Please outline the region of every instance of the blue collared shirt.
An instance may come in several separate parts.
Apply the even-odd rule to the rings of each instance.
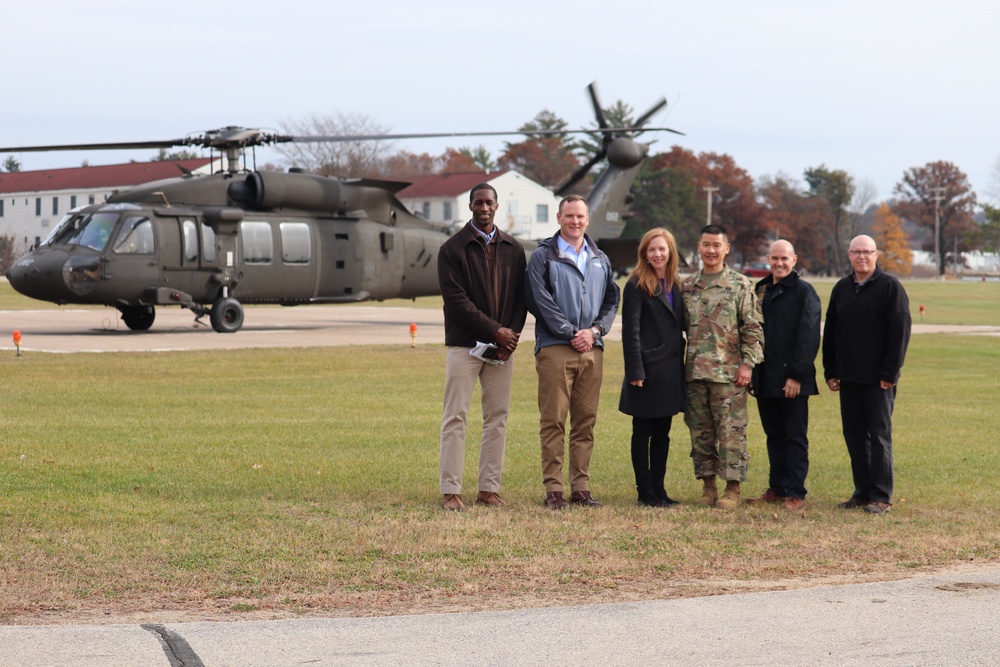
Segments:
[[[567,257],[574,261],[580,270],[582,274],[586,275],[586,269],[590,254],[588,245],[585,240],[579,253],[577,250],[560,236],[556,237],[557,243],[560,255]]]

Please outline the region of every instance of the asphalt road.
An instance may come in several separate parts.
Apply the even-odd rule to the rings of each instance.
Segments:
[[[38,626],[0,627],[0,666],[147,667],[258,667],[360,665],[687,665],[811,665],[948,666],[997,665],[1000,645],[1000,566],[986,570],[918,577],[902,581],[647,602],[533,609],[518,611],[232,623],[194,623],[93,626]]]
[[[335,306],[246,307],[243,329],[233,334],[220,334],[213,331],[206,317],[204,323],[195,322],[192,312],[178,308],[159,308],[152,329],[144,332],[130,331],[120,320],[117,311],[111,308],[95,309],[66,308],[39,310],[0,311],[0,345],[13,350],[11,333],[17,329],[22,335],[21,351],[58,352],[160,351],[279,347],[287,348],[359,344],[411,344],[410,325],[417,324],[417,344],[442,343],[444,336],[442,311],[436,308],[389,307],[365,305],[339,305]],[[1000,327],[913,324],[914,333],[952,333],[1000,336]],[[523,335],[523,341],[533,340],[533,324],[530,316]],[[621,338],[617,322],[607,338]]]

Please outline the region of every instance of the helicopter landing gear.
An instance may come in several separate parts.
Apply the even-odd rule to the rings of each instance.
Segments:
[[[155,318],[155,310],[153,306],[131,306],[119,308],[122,320],[130,330],[139,331],[147,331],[152,325]]]
[[[213,304],[210,314],[210,320],[213,328],[216,332],[223,333],[233,333],[239,330],[243,324],[244,316],[243,306],[235,299],[227,297],[223,297],[216,300]]]

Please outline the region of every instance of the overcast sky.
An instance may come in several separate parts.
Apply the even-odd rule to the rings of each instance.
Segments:
[[[36,0],[4,4],[0,43],[4,93],[0,107],[0,146],[169,139],[228,125],[278,129],[282,122],[337,112],[365,114],[397,133],[515,129],[547,108],[577,127],[591,127],[593,117],[585,87],[596,80],[605,107],[621,98],[640,114],[662,95],[671,103],[652,122],[681,130],[688,136],[661,134],[653,150],[667,150],[675,143],[695,152],[726,152],[755,178],[780,173],[801,182],[803,170],[823,164],[871,182],[885,200],[906,169],[942,159],[958,165],[983,199],[1000,152],[1000,4],[994,0],[809,2],[802,0],[645,0],[637,2],[507,0],[491,3],[399,0],[313,1],[146,0]],[[145,160],[156,150],[128,153],[25,153],[16,155],[25,170]],[[496,157],[502,149],[503,139],[397,141],[395,148],[438,154],[447,146],[486,145]],[[281,159],[268,152],[257,159]]]

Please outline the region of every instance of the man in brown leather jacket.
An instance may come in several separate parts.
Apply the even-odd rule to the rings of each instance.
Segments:
[[[446,353],[446,376],[440,446],[440,490],[444,497],[442,505],[446,510],[465,511],[461,496],[467,413],[477,378],[481,384],[483,422],[476,503],[491,506],[505,505],[499,495],[505,446],[506,428],[513,374],[513,355],[526,319],[524,292],[526,261],[524,249],[518,241],[495,226],[494,219],[498,206],[496,190],[484,183],[474,187],[470,194],[471,221],[442,245],[438,259],[438,272],[443,301]],[[469,353],[479,342],[497,345],[495,360],[482,360]]]

